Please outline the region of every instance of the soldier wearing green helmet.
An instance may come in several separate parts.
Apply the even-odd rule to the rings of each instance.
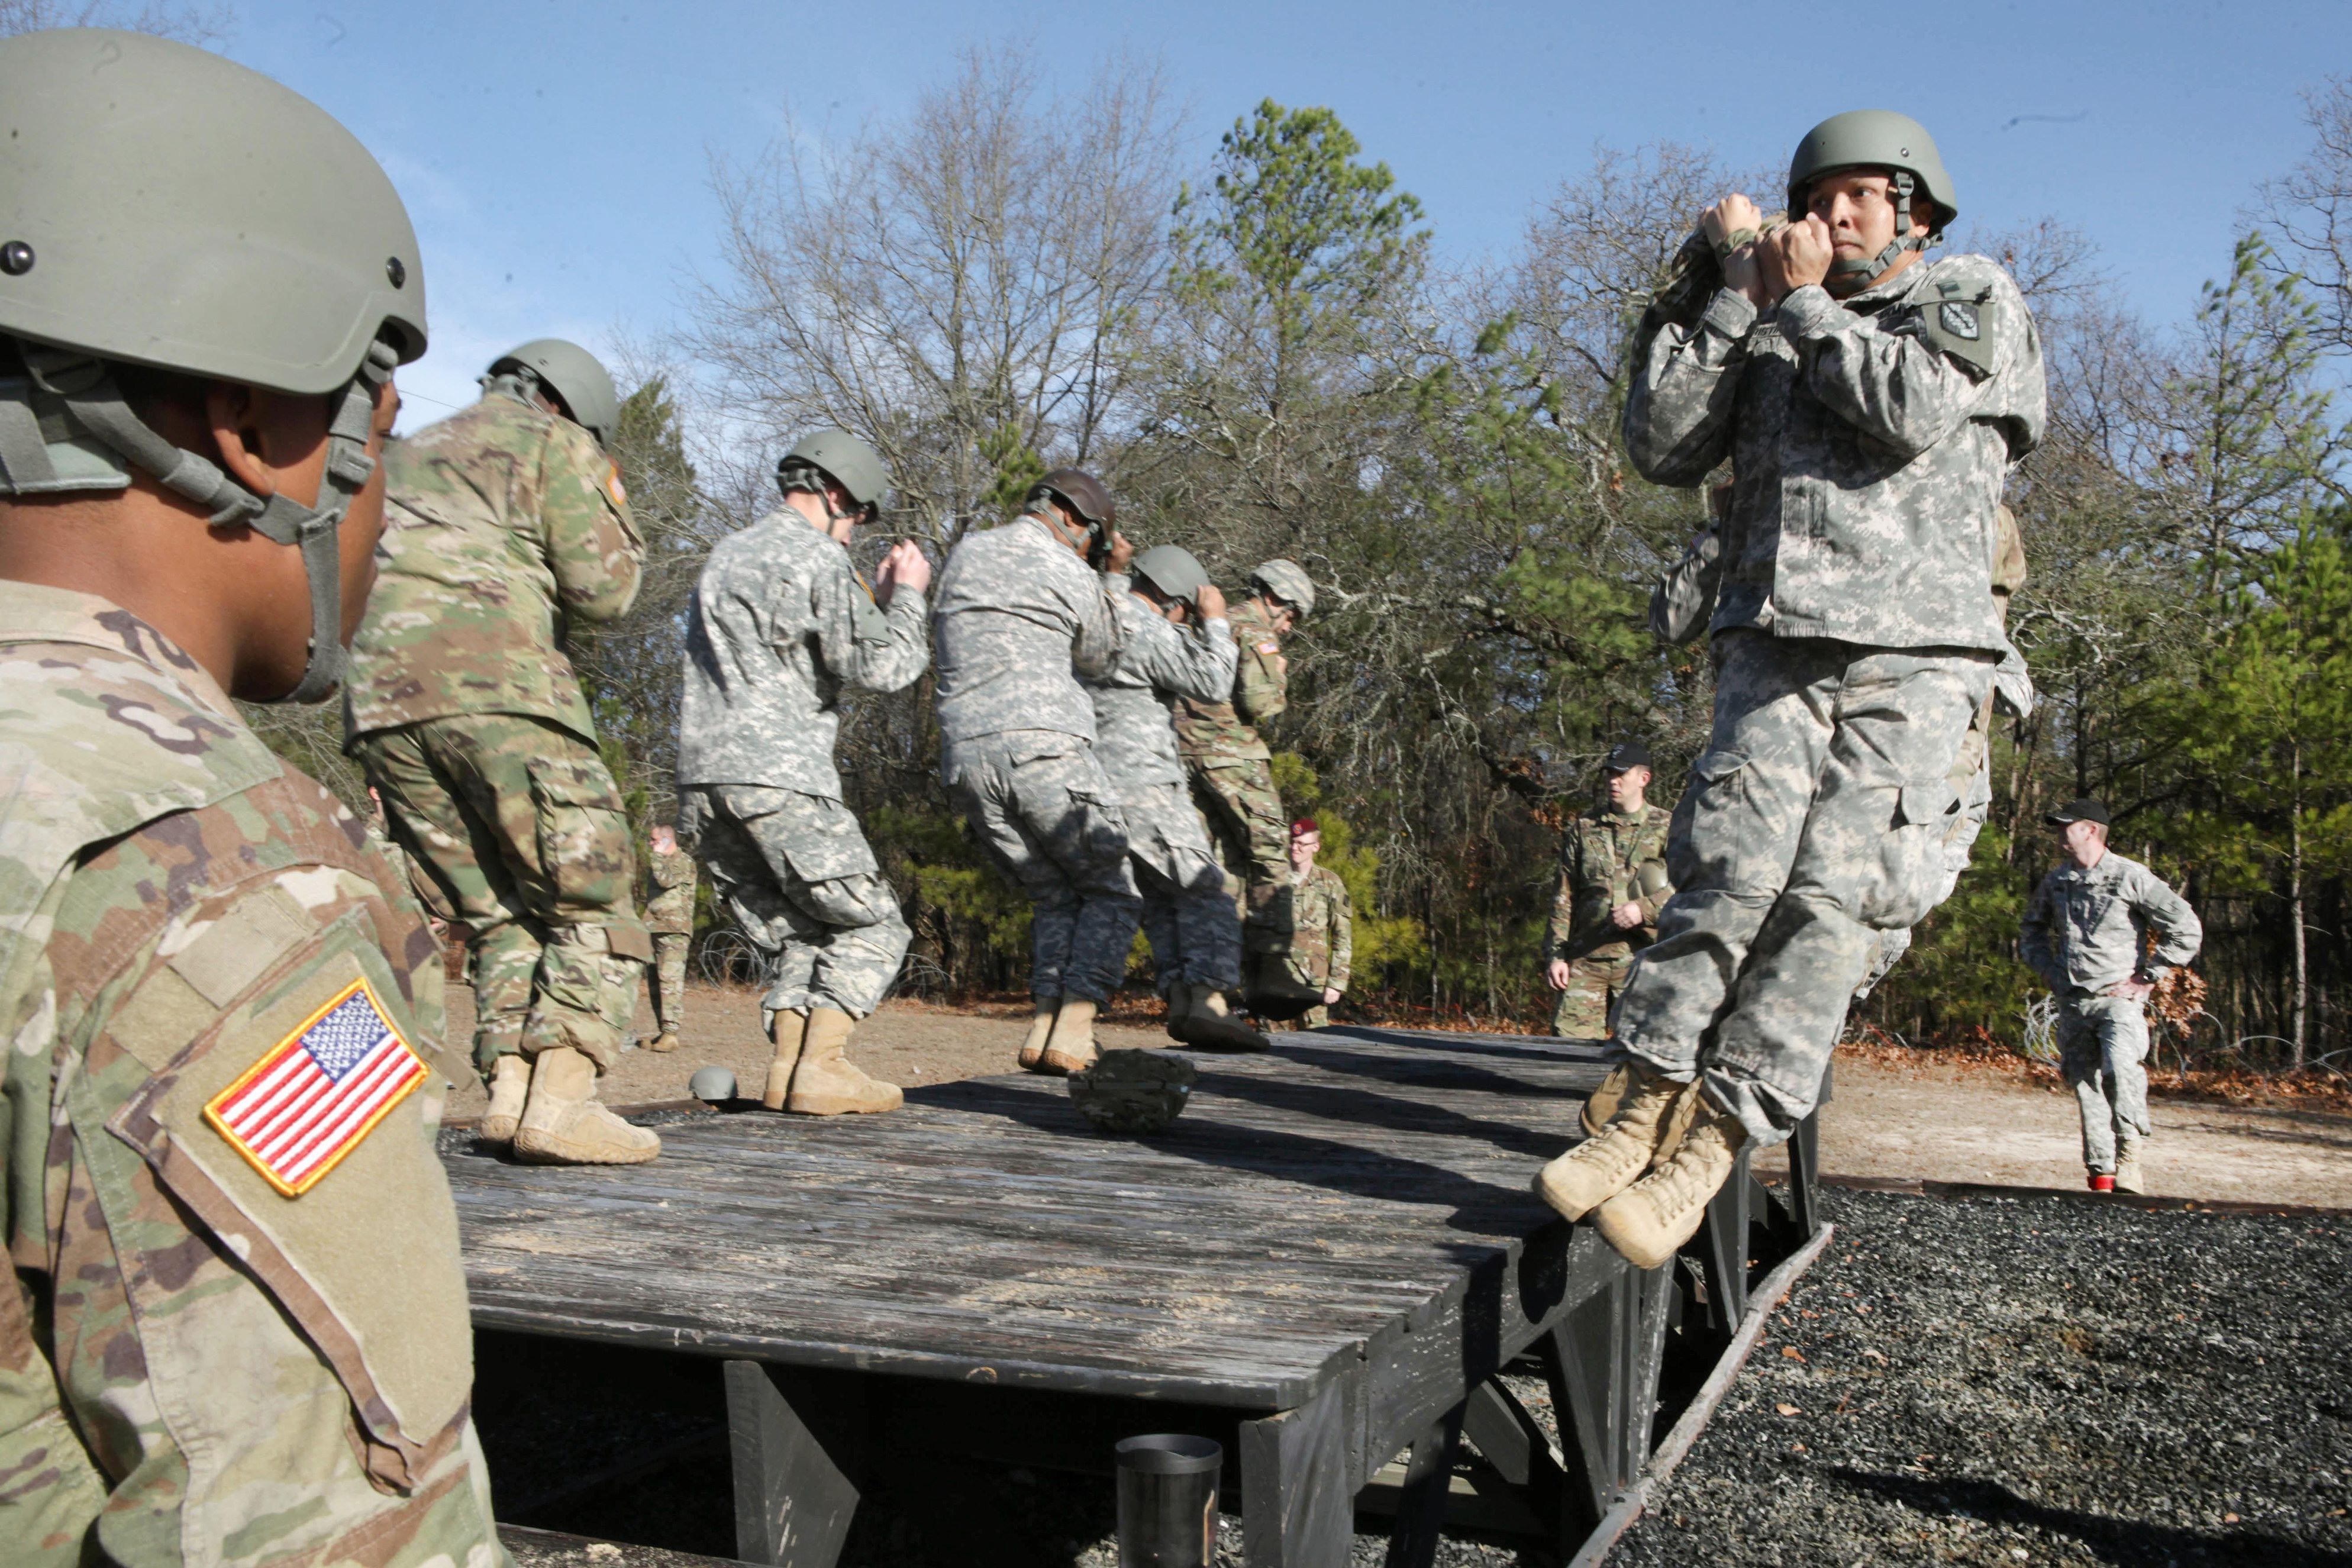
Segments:
[[[711,551],[688,614],[677,759],[680,828],[711,874],[716,893],[769,960],[771,982],[761,1005],[773,1051],[762,1097],[768,1109],[815,1115],[891,1111],[904,1100],[898,1087],[870,1078],[844,1055],[855,1024],[877,1008],[898,974],[912,933],[843,792],[834,756],[843,690],[898,691],[927,669],[929,562],[914,542],[902,540],[886,554],[869,589],[848,552],[856,526],[878,519],[889,481],[881,458],[850,432],[826,429],[801,438],[777,465],[783,506]]]
[[[634,1015],[636,977],[653,947],[634,904],[635,866],[626,816],[563,642],[570,623],[615,620],[635,602],[643,551],[617,466],[603,447],[619,415],[612,379],[592,354],[567,341],[546,339],[522,344],[490,363],[478,403],[394,445],[387,458],[390,511],[367,615],[353,642],[346,700],[347,744],[383,798],[392,834],[424,870],[440,917],[466,925],[477,1017],[473,1059],[491,1095],[478,1137],[538,1163],[635,1163],[656,1157],[660,1140],[595,1104],[595,1079],[614,1066]]]
[[[1960,801],[1948,780],[1967,732],[2010,648],[1992,583],[1999,508],[2009,469],[2042,438],[2047,403],[2038,336],[2018,286],[1988,258],[1926,254],[1958,210],[1955,188],[1926,129],[1901,114],[1868,110],[1828,119],[1802,137],[1790,165],[1788,221],[1773,228],[1744,195],[1727,195],[1702,220],[1721,279],[1701,310],[1653,312],[1630,374],[1622,431],[1632,462],[1654,483],[1696,487],[1728,466],[1710,626],[1717,682],[1713,730],[1674,818],[1665,859],[1675,889],[1616,1005],[1615,1037],[1630,1057],[1623,1098],[1601,1131],[1542,1170],[1537,1190],[1570,1219],[1596,1211],[1600,1232],[1638,1266],[1655,1267],[1689,1237],[1743,1148],[1779,1142],[1811,1110],[1850,997],[1883,932],[1910,927],[1933,902]]]
[[[424,275],[407,214],[374,159],[326,113],[276,83],[206,52],[137,34],[72,28],[0,39],[0,680],[11,710],[0,771],[0,1021],[13,1045],[0,1071],[0,1221],[16,1266],[0,1299],[0,1554],[13,1563],[233,1562],[489,1563],[500,1555],[469,1407],[471,1341],[455,1213],[434,1145],[446,1078],[438,951],[414,900],[349,810],[262,745],[230,700],[319,700],[335,688],[343,641],[366,598],[384,500],[378,456],[398,407],[391,372],[425,352]]]

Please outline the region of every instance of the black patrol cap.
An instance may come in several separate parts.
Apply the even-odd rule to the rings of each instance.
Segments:
[[[1613,773],[1625,772],[1636,767],[1653,768],[1652,758],[1645,746],[1637,740],[1619,743],[1610,752],[1605,763],[1605,771]]]
[[[2062,809],[2048,814],[2043,820],[2051,826],[2062,826],[2076,821],[2086,821],[2107,826],[2110,822],[2108,811],[2104,803],[2094,797],[2078,797]]]

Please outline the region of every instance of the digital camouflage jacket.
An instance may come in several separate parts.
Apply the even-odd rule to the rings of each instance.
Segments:
[[[1171,718],[1172,705],[1183,699],[1215,699],[1230,691],[1238,651],[1223,617],[1180,627],[1167,621],[1146,601],[1132,594],[1129,578],[1115,575],[1108,579],[1125,647],[1108,676],[1086,683],[1095,707],[1097,761],[1113,786],[1124,796],[1150,785],[1181,784],[1185,777]]]
[[[1095,740],[1094,704],[1079,680],[1103,679],[1115,666],[1123,638],[1104,580],[1034,517],[1024,515],[1003,526],[969,534],[954,548],[941,574],[932,614],[938,668],[937,707],[943,747],[1015,731],[1045,731]]]
[[[2193,959],[2202,944],[2202,924],[2189,904],[2145,866],[2110,849],[2087,871],[2066,860],[2044,878],[2032,897],[2022,923],[2021,955],[2054,994],[2098,994],[2116,983],[2138,977],[2151,981]]]
[[[533,715],[554,721],[594,745],[595,727],[562,642],[570,618],[605,623],[625,615],[636,596],[643,552],[617,468],[583,426],[494,392],[475,405],[387,448],[385,529],[376,553],[377,578],[351,650],[346,680],[346,728],[351,736],[433,718],[480,712]]]

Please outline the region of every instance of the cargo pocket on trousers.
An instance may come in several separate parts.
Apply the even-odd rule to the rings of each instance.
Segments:
[[[775,839],[774,850],[785,858],[794,874],[803,881],[814,885],[878,871],[878,862],[854,816],[842,802],[827,800],[805,814],[782,813],[757,821],[758,831]]]
[[[575,754],[536,759],[528,767],[541,874],[553,890],[556,907],[541,915],[565,923],[579,922],[628,904],[633,864],[622,802],[601,759]]]
[[[410,1487],[452,1442],[472,1384],[471,1333],[453,1198],[423,1116],[431,1070],[369,927],[348,916],[277,964],[142,1088],[106,1124],[146,1162],[159,1184],[197,1217],[295,1324],[341,1383],[367,1436],[368,1469],[381,1486]]]
[[[1666,859],[1669,881],[1677,889],[1721,889],[1732,886],[1744,858],[1742,839],[1748,837],[1748,759],[1739,752],[1727,750],[1704,752],[1693,765],[1690,781],[1670,821]]]
[[[1862,889],[1858,915],[1863,923],[1880,930],[1902,930],[1915,925],[1930,910],[1942,881],[1942,849],[1959,807],[1959,797],[1947,780],[1906,784],[1898,790],[1895,813],[1881,845],[1878,873],[1872,885]]]

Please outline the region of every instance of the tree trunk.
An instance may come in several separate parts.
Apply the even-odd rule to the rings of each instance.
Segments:
[[[2303,837],[2301,829],[2302,781],[2299,743],[2292,752],[2293,799],[2291,803],[2290,902],[2292,921],[2293,1001],[2292,1020],[2292,1069],[2299,1073],[2305,1066],[2307,1048],[2308,976]]]

